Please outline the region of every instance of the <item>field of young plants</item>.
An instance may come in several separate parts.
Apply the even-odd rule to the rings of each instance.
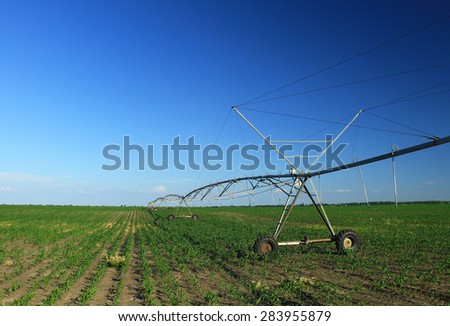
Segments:
[[[174,210],[160,209],[151,212],[144,208],[118,207],[23,206],[0,205],[0,305],[274,305],[448,305],[450,301],[450,206],[446,204],[409,204],[396,208],[392,205],[376,205],[368,209],[362,206],[327,206],[328,215],[336,232],[348,228],[356,230],[362,238],[361,249],[339,256],[333,243],[316,244],[280,248],[279,253],[260,257],[251,251],[256,237],[272,234],[280,211],[280,207],[248,207],[194,208],[193,212],[199,216],[198,220],[176,218],[170,221],[166,218]],[[306,233],[311,238],[329,237],[328,232],[312,207],[296,207],[282,232],[279,240],[301,240]]]

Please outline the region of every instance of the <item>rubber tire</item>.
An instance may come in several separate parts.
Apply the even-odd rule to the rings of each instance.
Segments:
[[[191,216],[192,220],[196,221],[198,219],[198,215],[194,214]]]
[[[176,217],[172,214],[171,214],[167,216],[167,218],[170,222],[171,221]]]
[[[257,239],[254,244],[254,252],[260,255],[264,255],[271,252],[273,253],[277,253],[279,249],[278,242],[274,239],[270,237],[264,236]]]
[[[335,237],[336,247],[339,253],[345,253],[349,251],[355,251],[359,248],[361,244],[361,240],[359,236],[355,231],[348,229],[339,232]]]

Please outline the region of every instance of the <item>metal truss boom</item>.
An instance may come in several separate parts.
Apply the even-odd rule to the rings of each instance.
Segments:
[[[275,187],[287,195],[288,193],[285,187],[290,185],[299,175],[294,174],[269,174],[267,175],[253,176],[230,179],[209,184],[195,189],[183,196],[171,194],[158,198],[151,203],[157,202],[161,203],[186,200],[205,200],[215,187],[223,187],[219,195],[215,195],[215,197],[225,196],[230,188],[235,184],[239,184],[243,181],[249,181],[250,185],[247,189],[243,188],[242,192],[248,192],[253,191],[259,188],[271,186]],[[411,153],[433,147],[445,144],[450,142],[450,136],[441,138],[428,142],[398,150],[389,152],[384,154],[338,166],[329,169],[301,174],[301,177],[310,178],[340,171],[365,165]]]

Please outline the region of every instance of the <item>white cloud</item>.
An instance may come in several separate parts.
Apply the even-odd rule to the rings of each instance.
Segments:
[[[16,173],[0,172],[0,181],[16,182],[23,183],[44,184],[50,183],[53,180],[49,177],[48,177],[40,175],[26,174]]]
[[[167,190],[165,186],[161,185],[156,187],[155,187],[151,189],[151,192],[154,193],[165,193]]]
[[[135,193],[144,193],[142,194],[149,193],[153,194],[158,193],[163,193],[167,192],[167,190],[165,186],[161,185],[158,186],[153,188],[147,189],[131,190],[128,192]]]
[[[11,192],[17,190],[11,187],[7,187],[3,186],[1,188],[0,186],[0,191],[5,192]]]
[[[437,181],[435,180],[430,180],[423,183],[426,185],[433,185],[437,184]]]
[[[340,193],[348,193],[353,191],[350,189],[337,189],[333,192]]]
[[[193,183],[197,182],[198,180],[190,178],[179,178],[177,179],[170,179],[162,180],[165,182],[175,184]]]
[[[81,189],[77,191],[77,193],[82,194],[87,194],[89,195],[94,194],[96,193],[92,190]]]

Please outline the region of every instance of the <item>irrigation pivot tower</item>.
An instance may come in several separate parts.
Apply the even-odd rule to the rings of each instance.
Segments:
[[[393,161],[396,157],[433,147],[445,144],[450,142],[450,136],[441,138],[433,136],[430,141],[402,149],[393,148],[390,152],[361,160],[355,159],[350,163],[337,166],[323,170],[311,171],[311,169],[328,150],[334,144],[359,116],[364,110],[359,110],[352,119],[326,147],[306,170],[302,171],[289,160],[283,153],[278,150],[271,140],[260,132],[235,106],[231,108],[269,145],[292,167],[290,173],[282,174],[265,175],[235,178],[209,184],[195,189],[183,196],[172,194],[158,198],[149,204],[150,208],[155,208],[168,202],[175,201],[179,202],[179,207],[184,204],[189,210],[189,214],[181,217],[189,217],[195,220],[199,217],[190,211],[188,202],[201,201],[209,201],[225,199],[233,199],[243,196],[247,196],[273,189],[287,196],[273,234],[257,238],[254,244],[254,251],[261,255],[278,251],[280,246],[304,245],[315,243],[334,243],[339,253],[355,250],[359,247],[361,240],[356,231],[349,229],[345,229],[336,233],[329,220],[312,178],[389,159]],[[311,239],[307,236],[300,240],[286,241],[279,241],[279,237],[301,194],[305,194],[310,200],[329,233],[328,237],[317,239]],[[171,214],[167,217],[171,220],[177,216]],[[361,179],[365,188],[364,182],[361,175]],[[394,182],[396,182],[394,171]]]

